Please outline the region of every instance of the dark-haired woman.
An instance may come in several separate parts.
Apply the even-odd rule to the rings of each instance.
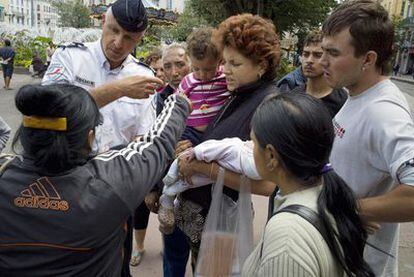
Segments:
[[[81,88],[70,85],[53,85],[51,86],[26,86],[20,89],[15,100],[17,108],[23,115],[23,122],[15,139],[23,148],[22,156],[8,162],[0,160],[3,166],[0,173],[0,208],[1,212],[0,237],[0,276],[120,276],[123,256],[124,227],[126,219],[142,201],[156,181],[160,179],[168,164],[172,159],[176,142],[183,132],[186,118],[190,110],[188,102],[182,96],[174,95],[166,100],[165,108],[149,132],[120,151],[111,151],[89,158],[95,127],[102,121],[97,105],[88,92]],[[104,103],[111,100],[111,95],[101,95]]]
[[[304,206],[316,212],[328,235],[337,247],[330,248],[321,233],[306,219],[294,213],[283,212],[275,214],[267,223],[262,240],[246,261],[243,268],[243,276],[319,276],[323,277],[340,276],[375,276],[363,258],[363,251],[367,234],[357,213],[357,206],[351,190],[329,165],[328,161],[334,138],[334,133],[329,113],[320,101],[306,94],[297,93],[278,95],[267,100],[258,108],[252,120],[252,137],[254,144],[254,157],[257,169],[262,178],[277,183],[281,191],[275,200],[276,211],[292,205]]]

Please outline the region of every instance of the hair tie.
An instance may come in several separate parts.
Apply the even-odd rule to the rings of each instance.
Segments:
[[[332,170],[333,170],[332,165],[330,163],[326,163],[328,164],[325,164],[321,171],[321,174],[324,174]]]
[[[67,118],[65,117],[57,117],[55,118],[51,117],[29,116],[23,116],[23,126],[27,128],[41,129],[59,131],[66,131],[67,129]]]

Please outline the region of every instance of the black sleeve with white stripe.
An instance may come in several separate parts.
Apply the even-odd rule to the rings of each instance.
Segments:
[[[126,147],[118,151],[110,151],[99,155],[90,162],[97,177],[111,186],[118,195],[128,206],[132,212],[142,202],[146,194],[149,192],[156,182],[162,178],[168,165],[172,162],[175,152],[175,146],[184,131],[185,125],[185,121],[189,113],[189,109],[188,102],[180,96],[176,95],[171,95],[165,102],[165,107],[149,131],[137,141],[131,143]]]

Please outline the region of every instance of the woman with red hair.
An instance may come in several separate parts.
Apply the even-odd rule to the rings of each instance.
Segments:
[[[275,27],[272,22],[259,16],[248,14],[243,14],[228,18],[220,24],[215,34],[215,40],[223,52],[224,73],[226,77],[227,87],[231,94],[230,98],[207,128],[201,141],[212,139],[218,140],[230,137],[237,137],[243,140],[250,140],[250,122],[255,110],[265,97],[271,93],[278,92],[275,81],[277,68],[279,64],[280,56],[279,40]],[[171,239],[184,233],[188,241],[192,254],[192,266],[195,267],[203,229],[211,201],[211,185],[185,191],[178,198],[178,205],[176,211],[176,219],[177,227],[172,235]],[[213,165],[194,160],[186,164],[182,161],[181,172],[182,178],[189,178],[195,173],[200,173],[208,176]],[[173,275],[178,272],[176,267],[185,267],[185,263],[177,262],[177,253],[170,253],[166,250],[164,260],[164,276],[181,276],[181,274]],[[181,141],[176,148],[178,154],[192,145],[187,141]],[[229,188],[225,188],[225,193],[236,201],[238,197],[238,192]],[[227,171],[227,175],[236,177],[235,173]],[[269,196],[274,186],[265,186],[270,188]],[[164,242],[168,243],[168,236]],[[239,178],[230,178],[236,180]]]

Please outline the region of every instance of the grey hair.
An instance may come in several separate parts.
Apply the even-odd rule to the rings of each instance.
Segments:
[[[172,44],[166,45],[162,47],[162,62],[164,62],[164,59],[169,52],[175,49],[181,49],[185,51],[185,55],[189,63],[190,63],[190,59],[189,54],[187,48],[187,46],[185,42],[177,43],[179,42],[173,42]]]

